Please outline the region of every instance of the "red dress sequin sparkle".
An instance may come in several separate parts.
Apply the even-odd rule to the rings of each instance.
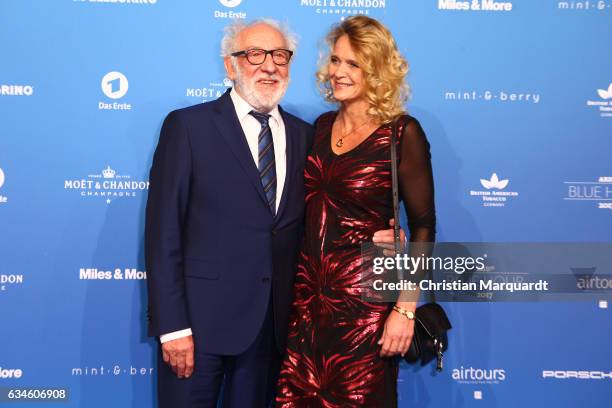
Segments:
[[[290,408],[331,407],[397,407],[396,385],[398,370],[397,359],[379,357],[380,348],[378,344],[391,304],[362,301],[360,281],[362,271],[361,242],[371,242],[374,232],[389,228],[388,221],[393,217],[390,157],[391,125],[382,125],[356,147],[338,156],[331,150],[331,129],[337,113],[329,112],[317,118],[314,144],[305,167],[306,201],[305,235],[301,250],[295,284],[295,297],[290,318],[287,351],[282,364],[277,393],[277,407]],[[435,218],[433,202],[433,185],[428,143],[418,122],[407,114],[398,121],[398,146],[400,190],[409,219],[411,240],[433,241]]]

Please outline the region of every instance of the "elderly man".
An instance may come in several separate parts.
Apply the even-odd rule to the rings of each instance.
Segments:
[[[264,407],[271,396],[284,344],[304,208],[303,166],[312,140],[312,128],[306,123],[277,106],[289,82],[289,65],[295,46],[294,38],[273,21],[258,21],[247,25],[236,24],[228,28],[222,44],[225,67],[235,86],[217,100],[172,112],[165,118],[150,175],[151,186],[147,203],[145,245],[148,279],[150,335],[161,335],[161,359],[158,374],[158,392],[160,407],[215,407],[223,383],[223,405],[234,407]]]
[[[288,86],[290,61],[295,47],[294,38],[274,21],[262,20],[246,24],[237,23],[229,27],[222,42],[224,65],[235,86],[217,100],[171,112],[165,119],[152,165],[146,215],[145,247],[148,276],[150,335],[160,336],[161,347],[158,375],[159,407],[215,407],[222,389],[223,406],[246,408],[267,406],[272,396],[284,347],[298,248],[301,239],[304,204],[303,168],[312,140],[312,127],[277,106]]]

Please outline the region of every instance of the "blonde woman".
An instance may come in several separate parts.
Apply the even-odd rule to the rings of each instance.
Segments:
[[[435,216],[433,182],[428,142],[417,120],[406,114],[403,107],[408,89],[404,81],[408,67],[388,29],[379,22],[366,16],[354,16],[332,28],[327,38],[331,51],[316,76],[327,99],[338,104],[338,110],[323,114],[316,121],[315,141],[305,167],[306,195],[306,226],[295,283],[295,297],[290,322],[287,352],[282,365],[277,394],[277,407],[396,407],[397,403],[398,356],[406,352],[412,339],[414,324],[407,316],[416,308],[415,302],[375,303],[363,301],[359,287],[362,269],[360,244],[373,240],[374,232],[386,228],[386,222],[393,217],[390,150],[391,131],[396,128],[400,193],[408,215],[411,241],[433,242],[435,233]]]

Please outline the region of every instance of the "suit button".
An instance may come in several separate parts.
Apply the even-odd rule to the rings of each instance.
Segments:
[[[272,235],[275,236],[277,235],[277,230],[275,229],[274,228],[271,232]]]

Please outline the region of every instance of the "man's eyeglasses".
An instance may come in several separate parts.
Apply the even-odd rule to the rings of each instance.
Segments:
[[[263,64],[268,54],[271,54],[273,61],[275,65],[283,66],[288,64],[293,54],[293,51],[285,49],[265,50],[263,49],[254,48],[246,50],[238,51],[231,54],[231,56],[236,57],[241,56],[245,56],[248,62],[253,65],[259,65]]]

